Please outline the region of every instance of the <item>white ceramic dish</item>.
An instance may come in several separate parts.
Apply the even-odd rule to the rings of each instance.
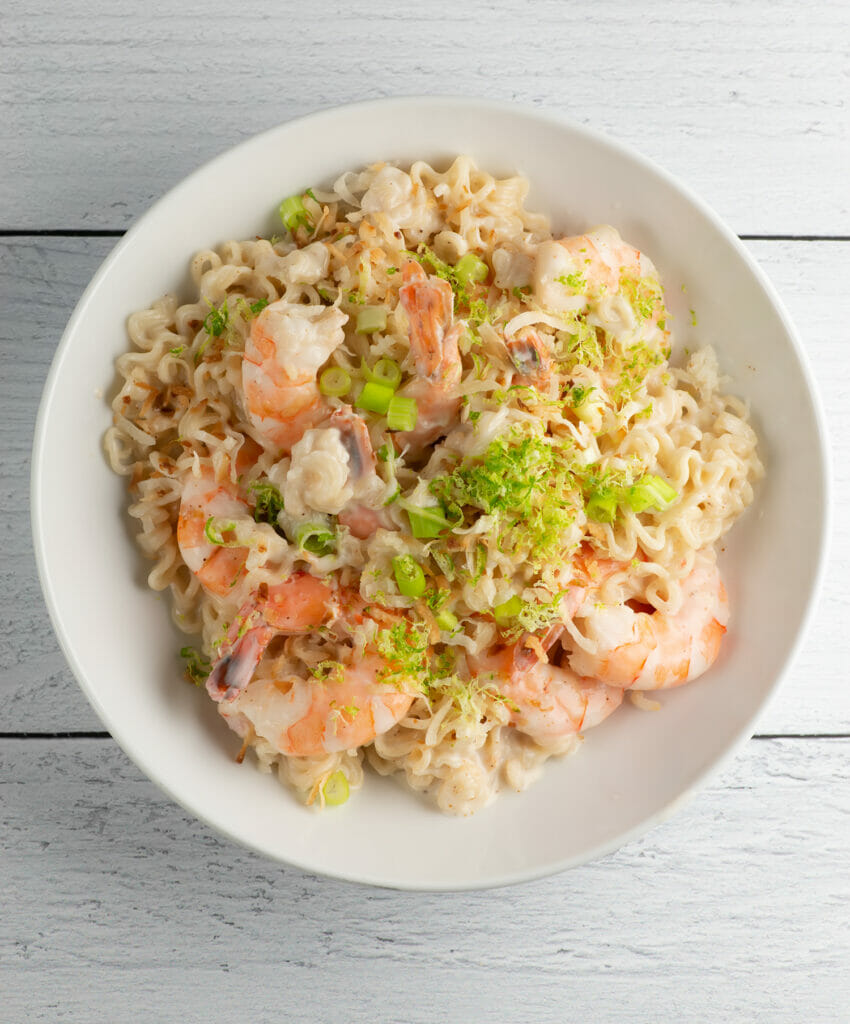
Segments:
[[[108,257],[78,304],[56,354],[41,403],[33,455],[33,528],[41,582],[56,631],[75,676],[107,728],[139,767],[176,801],[221,832],[264,854],[318,873],[374,884],[413,889],[464,889],[506,884],[551,873],[608,852],[669,814],[751,731],[756,717],[786,671],[802,635],[822,570],[828,513],[826,438],[805,358],[782,304],[737,239],[699,200],[645,159],[606,138],[550,115],[482,101],[402,98],[326,111],[273,129],[226,152],[180,184],[144,215]],[[663,711],[650,715],[627,706],[592,733],[577,756],[549,764],[542,778],[521,796],[509,792],[471,819],[446,819],[398,784],[369,775],[364,789],[342,808],[320,814],[301,807],[275,779],[233,762],[234,739],[201,692],[181,683],[176,651],[182,640],[169,622],[166,596],[156,596],[144,585],[145,566],[131,539],[123,481],[111,474],[102,452],[115,357],[126,349],[125,318],[165,292],[181,288],[193,252],[224,240],[275,232],[274,212],[281,197],[376,159],[442,161],[466,151],[492,172],[523,171],[532,183],[529,207],[549,213],[555,229],[569,234],[608,221],[656,261],[676,315],[677,347],[711,340],[738,393],[750,399],[768,473],[755,506],[730,534],[722,560],[733,612],[731,629],[719,661],[702,681],[663,696]],[[698,329],[691,328],[688,307],[698,310]]]

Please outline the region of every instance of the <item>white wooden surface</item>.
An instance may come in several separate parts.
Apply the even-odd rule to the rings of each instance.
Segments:
[[[0,1021],[670,1021],[847,1021],[850,1015],[850,531],[845,524],[850,497],[850,189],[850,4],[761,0],[748,4],[619,0],[400,4],[236,5],[217,0],[158,6],[76,0],[63,6],[6,0],[0,20],[0,577]],[[834,445],[837,511],[830,568],[815,627],[784,688],[738,759],[675,819],[602,861],[552,879],[488,894],[427,896],[361,889],[273,865],[214,835],[160,795],[102,731],[58,653],[36,582],[28,520],[29,451],[40,388],[63,326],[83,287],[120,232],[158,195],[207,158],[257,130],[320,107],[359,98],[421,92],[488,95],[558,109],[632,143],[690,183],[745,237],[797,320],[821,387]]]

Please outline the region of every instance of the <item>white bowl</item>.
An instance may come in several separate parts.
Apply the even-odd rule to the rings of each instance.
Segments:
[[[373,884],[414,889],[472,889],[532,879],[598,857],[662,819],[745,739],[799,645],[822,571],[828,513],[825,433],[809,369],[789,318],[764,275],[734,236],[705,205],[653,164],[617,143],[549,114],[482,101],[422,98],[373,102],[326,111],[278,127],[225,152],[176,187],[139,220],[107,258],[77,306],[54,359],[42,400],[33,450],[33,528],[40,576],[51,617],[67,659],[96,712],[126,752],[167,794],[218,830],[259,852],[314,872]],[[720,660],[702,680],[662,697],[663,709],[652,715],[627,706],[590,734],[577,756],[548,763],[541,779],[523,794],[503,793],[493,805],[469,819],[444,818],[402,785],[368,774],[364,788],[342,808],[317,813],[303,807],[273,778],[233,761],[234,739],[202,693],[181,683],[176,651],[183,641],[169,622],[166,596],[156,596],[143,584],[147,567],[131,540],[124,481],[111,472],[101,451],[116,357],[127,348],[126,316],[187,282],[187,263],[195,251],[229,239],[271,233],[280,197],[378,159],[441,163],[467,152],[492,173],[523,171],[532,183],[529,207],[549,214],[554,230],[569,234],[608,221],[657,263],[674,311],[677,347],[712,341],[737,393],[750,400],[767,472],[754,506],[728,536],[722,560],[733,620]],[[698,312],[698,328],[690,327],[689,307]]]

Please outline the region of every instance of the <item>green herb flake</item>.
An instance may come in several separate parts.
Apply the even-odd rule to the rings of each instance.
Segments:
[[[466,460],[450,474],[436,477],[430,484],[430,490],[443,504],[450,519],[475,519],[480,512],[493,517],[494,525],[488,540],[504,552],[528,557],[536,566],[563,552],[564,534],[573,523],[577,509],[576,466],[576,448],[570,439],[525,435],[516,430],[491,442],[482,457]]]
[[[253,514],[255,522],[265,522],[277,528],[279,514],[284,508],[283,498],[278,488],[269,480],[257,480],[249,485],[249,490],[253,493],[255,502]]]
[[[218,338],[223,334],[229,323],[229,313],[227,305],[227,300],[224,300],[219,308],[212,307],[203,322],[203,328],[209,336]]]
[[[586,286],[586,281],[583,275],[577,272],[571,274],[558,276],[554,279],[556,282],[569,287],[577,291],[583,290]]]
[[[424,623],[406,619],[394,624],[391,628],[379,630],[376,640],[377,649],[387,664],[382,676],[384,681],[400,682],[407,679],[415,679],[422,683],[428,668],[429,627]]]
[[[415,252],[405,250],[405,255],[417,261],[427,270],[450,284],[454,295],[454,309],[457,314],[467,309],[469,322],[476,326],[490,320],[490,313],[486,303],[483,299],[474,300],[472,291],[476,283],[463,272],[462,259],[457,263],[460,270],[440,259],[428,246],[421,244]]]
[[[180,655],[186,662],[184,670],[186,679],[197,686],[202,686],[209,675],[211,670],[211,663],[209,658],[195,648],[185,646],[180,649]]]
[[[311,676],[321,683],[330,683],[341,684],[344,679],[344,666],[338,661],[326,660],[319,663],[315,666],[309,669]]]
[[[650,320],[655,316],[662,319],[667,315],[662,287],[656,277],[649,276],[638,278],[625,271],[620,278],[620,290],[627,299],[638,317],[643,320]]]

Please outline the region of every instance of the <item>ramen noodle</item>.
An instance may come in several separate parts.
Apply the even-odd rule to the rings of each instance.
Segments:
[[[132,350],[117,360],[120,387],[106,444],[111,466],[128,480],[140,548],[154,563],[148,578],[153,590],[171,589],[175,621],[198,641],[183,650],[188,673],[206,692],[262,769],[275,770],[305,803],[339,804],[363,783],[364,767],[397,776],[449,813],[471,814],[504,787],[526,788],[548,757],[569,753],[629,695],[641,707],[655,707],[646,692],[679,685],[701,675],[717,657],[728,620],[728,600],[715,562],[715,545],[749,504],[762,469],[744,403],[725,394],[712,349],[695,350],[682,365],[671,365],[672,321],[653,262],[606,225],[572,237],[554,237],[545,218],[524,208],[528,184],[522,177],[495,178],[461,156],[443,173],[420,161],[406,169],[379,163],[282,201],[282,236],[228,242],[191,260],[192,301],[166,296],[128,320]]]

